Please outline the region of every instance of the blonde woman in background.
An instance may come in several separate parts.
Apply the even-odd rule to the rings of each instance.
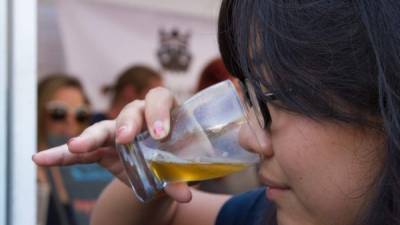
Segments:
[[[47,77],[39,83],[38,92],[38,146],[39,150],[65,143],[68,139],[82,132],[88,125],[88,121],[90,113],[88,99],[81,84],[77,79],[67,75],[61,74],[55,74]]]
[[[89,102],[84,90],[79,80],[68,75],[62,74],[53,74],[48,76],[39,83],[38,90],[38,109],[37,114],[38,128],[38,149],[40,150],[66,143],[68,139],[82,132],[88,125],[90,112],[89,107]],[[39,167],[38,172],[39,195],[38,204],[38,224],[45,224],[49,225],[62,224],[75,224],[72,214],[67,192],[64,187],[60,172],[57,167],[53,167],[46,170],[43,168]],[[50,175],[52,177],[56,191],[50,189]]]

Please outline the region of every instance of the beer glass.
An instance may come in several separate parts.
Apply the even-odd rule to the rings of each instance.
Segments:
[[[129,144],[116,146],[135,194],[143,203],[153,199],[169,182],[182,182],[199,181],[223,176],[241,170],[258,162],[260,157],[243,149],[239,142],[239,135],[243,132],[253,132],[248,126],[249,122],[250,108],[237,92],[232,82],[228,80],[212,86],[198,93],[178,107],[171,110],[171,127],[169,135],[164,140],[154,140],[148,132],[141,133]],[[255,133],[247,136],[248,137],[256,137]]]

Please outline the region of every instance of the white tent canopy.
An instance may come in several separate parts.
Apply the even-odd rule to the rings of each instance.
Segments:
[[[220,4],[222,0],[188,0],[152,0],[86,0],[88,1],[109,2],[115,4],[139,7],[141,8],[154,9],[175,13],[179,13],[192,16],[196,16],[213,19],[217,18]]]
[[[198,76],[206,63],[219,55],[217,40],[217,17],[220,4],[220,0],[185,1],[181,0],[42,0],[39,5],[39,21],[48,26],[57,26],[58,29],[42,27],[39,23],[39,77],[52,72],[64,72],[76,75],[81,79],[93,104],[94,110],[103,110],[107,107],[108,99],[99,92],[103,86],[111,84],[119,73],[127,67],[133,64],[146,64],[160,70],[164,75],[166,86],[172,90],[183,100],[190,96],[197,82]],[[176,28],[182,32],[190,32],[191,36],[188,45],[189,50],[192,54],[192,61],[188,71],[178,75],[162,69],[156,55],[159,45],[159,33],[160,29],[170,30]],[[56,13],[52,13],[50,8],[45,5],[55,4]],[[56,23],[49,23],[50,17],[58,21]],[[59,29],[59,34],[51,33]],[[57,68],[62,71],[55,71]],[[47,39],[52,36],[52,40]],[[45,17],[41,19],[41,15]]]

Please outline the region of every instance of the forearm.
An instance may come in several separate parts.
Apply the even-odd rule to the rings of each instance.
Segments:
[[[169,224],[173,217],[176,207],[176,203],[167,196],[146,204],[140,203],[135,197],[131,189],[120,181],[115,180],[104,190],[100,197],[92,214],[91,221],[91,225],[107,225],[111,224],[116,225],[132,225],[155,224],[164,225]]]

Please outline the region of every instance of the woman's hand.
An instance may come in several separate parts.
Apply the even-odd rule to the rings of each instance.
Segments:
[[[95,124],[84,130],[81,135],[70,140],[67,144],[52,148],[38,153],[33,156],[33,161],[40,166],[63,166],[77,164],[98,163],[127,185],[129,185],[122,163],[115,148],[115,144],[129,144],[146,126],[154,139],[161,139],[167,136],[170,129],[170,112],[176,103],[174,98],[170,91],[164,88],[155,88],[148,92],[144,101],[136,100],[125,106],[118,116],[116,120],[103,121]],[[179,202],[187,202],[191,200],[191,192],[187,185],[183,183],[171,184],[165,188],[166,193]]]

